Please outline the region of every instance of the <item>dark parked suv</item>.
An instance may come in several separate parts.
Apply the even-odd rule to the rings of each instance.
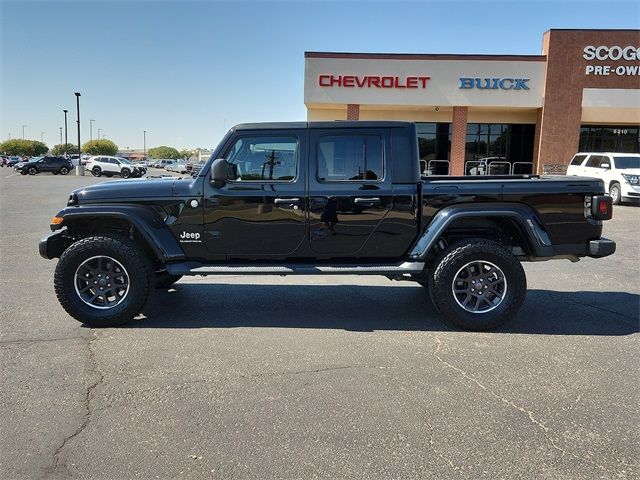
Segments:
[[[51,156],[45,156],[43,157],[35,158],[24,164],[16,168],[17,171],[24,175],[28,174],[33,175],[43,172],[50,172],[56,175],[59,173],[66,176],[73,167],[71,161],[63,157]]]

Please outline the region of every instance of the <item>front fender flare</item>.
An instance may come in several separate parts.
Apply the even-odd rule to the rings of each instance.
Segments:
[[[451,205],[443,208],[436,213],[427,227],[410,252],[409,257],[415,260],[424,260],[437,240],[446,230],[451,223],[460,218],[479,217],[488,217],[509,218],[515,220],[520,226],[534,252],[536,257],[550,257],[555,254],[552,244],[546,232],[543,228],[534,210],[528,206],[515,203],[503,203],[487,202],[485,203]]]
[[[185,260],[185,255],[179,243],[158,213],[149,207],[138,205],[81,205],[68,207],[60,211],[56,216],[64,219],[59,225],[52,225],[52,231],[69,225],[75,221],[102,218],[106,219],[111,218],[123,220],[129,223],[140,233],[159,260],[163,262]]]

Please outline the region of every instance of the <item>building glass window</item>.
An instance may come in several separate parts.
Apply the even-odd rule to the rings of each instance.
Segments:
[[[608,152],[631,153],[640,153],[640,127],[636,126],[609,126],[583,125],[580,130],[579,151],[584,152]]]
[[[426,172],[429,162],[433,160],[446,161],[450,160],[451,140],[451,123],[416,123],[419,148],[419,155],[421,166],[421,172]],[[433,167],[434,171],[429,173],[439,175],[448,175],[448,168],[446,162],[434,162]]]
[[[535,131],[535,124],[490,124],[468,123],[467,128],[465,161],[480,161],[487,158],[511,163],[518,162],[532,162]]]

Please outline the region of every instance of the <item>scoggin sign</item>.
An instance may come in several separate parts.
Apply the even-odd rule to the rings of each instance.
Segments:
[[[583,48],[583,60],[589,61],[637,62],[635,65],[621,64],[623,65],[586,65],[585,72],[586,75],[597,75],[608,76],[612,74],[620,76],[633,76],[640,75],[640,67],[637,63],[640,58],[640,47],[632,46],[620,47],[622,46],[597,46],[589,45]]]

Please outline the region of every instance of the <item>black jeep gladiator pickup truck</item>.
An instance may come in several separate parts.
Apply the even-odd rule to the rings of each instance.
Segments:
[[[566,176],[448,177],[421,178],[416,128],[412,122],[357,122],[246,123],[230,130],[196,177],[109,181],[71,192],[66,207],[51,220],[51,232],[40,241],[39,252],[45,259],[59,258],[54,277],[56,296],[70,316],[95,328],[126,323],[140,313],[154,287],[166,288],[184,275],[294,275],[339,274],[382,275],[395,280],[410,280],[426,287],[436,308],[446,319],[466,329],[480,330],[496,327],[515,315],[526,296],[526,278],[520,262],[561,258],[577,261],[582,256],[603,257],[615,252],[615,242],[601,238],[602,220],[611,219],[612,205],[601,180]]]

